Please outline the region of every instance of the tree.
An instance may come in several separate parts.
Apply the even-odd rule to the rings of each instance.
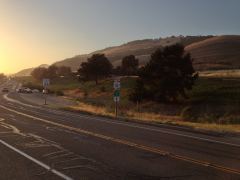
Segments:
[[[38,81],[42,81],[43,78],[48,78],[48,69],[43,67],[37,67],[39,68],[35,68],[32,72],[31,74],[33,78],[37,80]]]
[[[4,80],[6,77],[3,73],[0,73],[0,80]]]
[[[137,102],[141,102],[145,97],[146,99],[146,90],[143,83],[139,78],[136,82],[134,87],[130,93],[129,98],[130,101]]]
[[[122,70],[121,66],[118,66],[112,69],[112,74],[118,76],[122,75]]]
[[[163,49],[159,49],[154,52],[151,56],[150,61],[144,67],[139,70],[139,80],[143,85],[144,94],[143,92],[144,98],[149,98],[152,100],[161,102],[172,101],[176,101],[179,96],[187,99],[186,90],[191,90],[194,83],[198,76],[193,67],[192,64],[193,59],[192,59],[190,54],[184,51],[184,46],[179,44],[166,47]],[[137,94],[138,89],[139,88],[135,87],[135,91],[131,95]]]
[[[90,80],[94,80],[98,85],[98,80],[109,76],[111,72],[113,67],[109,60],[106,58],[104,54],[95,54],[91,56],[93,57],[88,58],[88,61],[81,64],[81,66],[79,70],[78,71],[80,76],[80,80],[85,80],[89,81]]]
[[[57,71],[57,75],[60,76],[70,76],[72,72],[70,67],[65,66],[61,66],[59,67],[58,67]]]
[[[132,55],[131,55],[124,57],[122,60],[122,70],[123,74],[128,75],[136,75],[139,63],[139,60],[134,57],[136,56]]]
[[[58,77],[58,69],[60,68],[56,67],[58,66],[53,65],[49,66],[47,70],[48,78],[53,79]]]

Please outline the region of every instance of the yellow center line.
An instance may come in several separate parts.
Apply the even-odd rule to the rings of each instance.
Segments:
[[[104,140],[109,141],[120,144],[125,145],[142,150],[161,155],[180,160],[194,164],[197,164],[202,166],[209,167],[229,173],[236,174],[240,175],[240,170],[227,167],[216,164],[210,163],[206,161],[202,161],[188,157],[175,154],[162,150],[158,149],[160,148],[155,148],[139,144],[125,140],[112,137],[101,134],[96,133],[79,128],[77,128],[66,125],[59,123],[54,122],[44,119],[27,114],[8,108],[4,106],[0,105],[0,107],[4,109],[17,114],[23,116],[49,124],[63,128],[79,133],[99,138]]]

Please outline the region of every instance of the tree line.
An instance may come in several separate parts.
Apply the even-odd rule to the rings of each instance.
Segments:
[[[183,44],[176,44],[158,49],[151,55],[150,61],[146,65],[139,68],[139,60],[134,55],[130,55],[123,58],[120,65],[115,68],[113,66],[107,57],[103,54],[94,54],[81,64],[77,74],[80,81],[94,81],[97,85],[100,80],[111,76],[112,75],[118,75],[122,76],[125,75],[129,76],[134,75],[138,76],[136,83],[129,96],[130,101],[139,102],[145,99],[162,102],[176,101],[179,97],[184,98],[188,98],[186,91],[191,90],[198,76],[194,69],[192,64],[193,60],[190,54],[185,52]],[[32,72],[32,76],[36,79],[40,80],[44,78],[53,78],[61,76],[67,76],[72,73],[70,68],[65,66],[59,67],[55,66],[51,66],[48,68],[37,68]]]
[[[58,66],[60,67],[53,65],[51,66],[47,67],[49,68],[41,67],[36,68],[31,72],[31,76],[38,81],[43,81],[41,80],[45,78],[54,79],[60,77],[67,77],[72,75],[72,72],[70,67],[64,66]]]
[[[122,59],[121,66],[117,66],[116,68],[113,68],[113,66],[106,56],[103,54],[95,54],[91,56],[93,57],[88,58],[87,62],[83,62],[78,70],[79,78],[80,81],[87,81],[91,80],[95,81],[97,85],[100,78],[101,79],[108,77],[112,75],[116,75],[120,76],[126,75],[130,76],[131,75],[137,75],[138,68],[139,64],[139,60],[133,55],[131,55],[127,56]]]
[[[7,77],[2,73],[0,73],[0,81],[5,79]]]

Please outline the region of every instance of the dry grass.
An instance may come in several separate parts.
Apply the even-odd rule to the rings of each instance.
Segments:
[[[230,69],[239,68],[240,66],[240,60],[239,62],[240,54],[240,36],[215,36],[217,37],[210,38],[200,42],[194,43],[186,47],[186,51],[190,52],[194,60],[194,65],[195,69],[200,70],[207,70],[226,69]]]
[[[184,121],[178,116],[170,116],[162,115],[158,113],[139,113],[135,111],[128,111],[125,113],[121,113],[119,117],[120,118],[130,121],[132,120],[142,122],[149,123],[153,123],[158,124],[156,123],[175,125],[190,127],[199,130],[207,130],[221,132],[233,132],[240,133],[240,125],[223,124],[209,123],[196,123],[192,122]],[[109,111],[106,107],[102,107],[91,105],[84,103],[79,103],[79,105],[77,106],[72,106],[67,108],[67,110],[76,111],[86,112],[91,114],[96,115],[104,116],[113,118],[115,116],[114,112]]]
[[[203,77],[207,77],[222,78],[239,78],[240,76],[240,70],[238,69],[236,70],[220,70],[206,71],[200,72],[200,76]]]
[[[106,116],[113,117],[114,115],[114,113],[107,111],[108,110],[104,107],[96,106],[84,103],[78,103],[78,106],[72,106],[67,108],[67,109],[75,111],[80,111],[88,113],[97,115]]]

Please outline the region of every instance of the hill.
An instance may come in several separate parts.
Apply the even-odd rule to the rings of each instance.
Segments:
[[[87,61],[87,58],[96,53],[104,53],[108,57],[115,67],[121,64],[121,59],[128,55],[134,55],[140,60],[140,65],[144,65],[150,58],[150,55],[157,49],[166,46],[178,43],[182,43],[186,47],[186,51],[190,52],[194,60],[194,65],[195,69],[200,71],[211,70],[234,69],[240,69],[240,36],[236,35],[227,36],[175,36],[164,38],[139,40],[133,41],[123,44],[119,46],[111,47],[96,51],[89,54],[78,55],[71,58],[65,59],[52,64],[58,66],[66,66],[71,67],[72,70],[75,71],[79,68],[82,62]],[[16,74],[16,76],[29,76],[34,68],[30,68],[21,71]]]
[[[191,44],[185,48],[187,49],[185,50],[189,51],[194,59],[194,65],[196,69],[201,70],[210,70],[231,69],[239,69],[240,67],[240,36],[235,36],[231,35],[233,36],[220,36],[214,37],[198,42]]]
[[[122,58],[128,55],[134,55],[139,59],[140,63],[140,64],[144,64],[149,60],[151,53],[152,53],[157,49],[165,46],[174,44],[179,43],[181,43],[187,46],[187,45],[207,39],[213,37],[211,36],[185,36],[187,37],[179,36],[176,37],[174,36],[171,37],[155,39],[149,39],[132,41],[125,44],[119,46],[111,47],[101,50],[90,53],[91,54],[80,55],[70,58],[54,63],[54,65],[61,66],[63,66],[62,65],[71,67],[73,71],[75,71],[79,68],[81,63],[87,60],[87,58],[96,53],[104,53],[110,60],[113,64],[115,66],[116,66],[120,65],[121,61]]]
[[[20,71],[13,75],[18,77],[23,76],[30,76],[32,71],[36,68],[36,67],[31,68],[25,69]],[[38,67],[43,67],[47,68],[49,65],[45,64],[43,64],[39,66]]]

